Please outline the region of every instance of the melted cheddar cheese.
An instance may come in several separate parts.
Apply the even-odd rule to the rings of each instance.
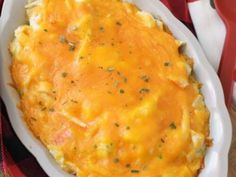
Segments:
[[[193,77],[191,60],[179,51],[182,41],[176,40],[166,29],[160,21],[156,21],[150,14],[138,10],[134,5],[117,0],[37,0],[29,3],[26,7],[29,24],[18,27],[15,33],[15,37],[10,46],[10,50],[13,57],[11,71],[15,86],[20,95],[20,102],[19,106],[29,127],[37,138],[45,145],[63,169],[80,177],[196,177],[203,164],[209,132],[209,114],[200,91],[200,85]]]

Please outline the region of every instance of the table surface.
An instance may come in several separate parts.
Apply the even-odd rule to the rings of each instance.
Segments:
[[[230,112],[231,116],[231,119],[233,127],[233,136],[231,148],[229,156],[229,173],[228,177],[236,177],[236,109]]]

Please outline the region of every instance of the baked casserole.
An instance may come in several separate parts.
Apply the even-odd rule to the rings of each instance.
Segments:
[[[201,85],[194,77],[192,60],[181,52],[183,42],[176,40],[165,25],[159,20],[154,19],[150,14],[139,10],[132,4],[118,0],[37,0],[30,1],[26,8],[29,24],[18,27],[15,32],[15,37],[10,46],[10,50],[13,59],[11,67],[11,72],[15,87],[20,95],[19,107],[23,113],[25,121],[33,133],[48,149],[55,159],[63,169],[79,177],[134,177],[196,177],[204,164],[204,157],[209,141],[209,114],[200,91]]]

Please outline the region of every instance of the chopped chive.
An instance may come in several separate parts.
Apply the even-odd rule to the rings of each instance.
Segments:
[[[117,127],[121,126],[117,123],[113,124]]]
[[[115,163],[119,163],[119,159],[117,158],[116,158],[112,161]]]
[[[125,76],[124,78],[124,83],[127,83],[128,81],[128,80]]]
[[[172,129],[176,129],[176,126],[174,122],[173,122],[168,126]]]
[[[102,33],[104,31],[104,27],[101,26],[99,29]]]
[[[97,145],[95,143],[94,148],[97,149]]]
[[[143,89],[140,89],[139,93],[141,93],[141,94],[150,92],[150,90],[146,88],[141,88]]]
[[[122,25],[121,22],[117,21],[116,24],[116,25],[121,26]]]
[[[62,43],[63,44],[68,42],[66,38],[64,38],[66,37],[62,35],[58,37],[60,38],[59,39],[60,43]]]
[[[130,168],[132,166],[130,164],[126,164],[126,168]]]
[[[54,112],[56,110],[54,108],[50,108],[49,111],[50,112]]]
[[[44,29],[44,32],[48,32],[48,30],[46,29]]]
[[[45,107],[40,110],[43,111],[44,111],[48,108]]]
[[[127,125],[126,130],[130,130],[130,127],[128,126]]]
[[[63,71],[62,76],[63,78],[67,77],[68,73],[64,72]]]
[[[77,104],[78,104],[78,101],[72,99],[71,102]]]
[[[164,143],[165,143],[165,141],[162,137],[161,139],[161,142]]]
[[[120,93],[123,94],[126,92],[122,89],[120,89]]]
[[[37,119],[33,117],[31,117],[31,120],[36,121],[37,121]]]
[[[149,82],[150,78],[146,75],[142,75],[144,76],[141,76],[141,79],[146,82]]]
[[[167,67],[171,65],[170,62],[164,62],[164,66]]]
[[[74,51],[76,47],[75,43],[70,42],[68,43],[69,47],[69,51]]]
[[[137,170],[133,169],[132,171],[131,169],[131,173],[139,173],[139,170]]]
[[[158,156],[159,159],[163,159],[162,155],[160,153]]]

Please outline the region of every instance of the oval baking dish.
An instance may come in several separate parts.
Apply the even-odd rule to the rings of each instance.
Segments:
[[[228,153],[231,140],[231,126],[228,113],[224,104],[222,88],[221,88],[220,83],[216,74],[207,61],[197,41],[190,31],[175,18],[171,14],[159,1],[151,0],[147,2],[143,0],[133,0],[131,2],[137,5],[142,10],[150,13],[155,17],[164,21],[165,23],[176,38],[187,43],[187,46],[184,52],[194,60],[194,71],[198,80],[203,84],[202,92],[205,98],[206,104],[210,112],[210,135],[213,139],[213,145],[208,149],[205,161],[205,168],[200,172],[200,177],[214,176],[215,177],[227,177],[228,161]],[[15,2],[13,0],[9,0],[4,3],[0,27],[0,33],[1,39],[0,43],[1,57],[1,95],[6,105],[10,120],[16,133],[22,142],[37,159],[40,164],[49,176],[71,176],[60,169],[44,146],[36,139],[28,129],[22,117],[22,113],[18,110],[16,106],[19,100],[19,98],[15,90],[8,85],[12,82],[10,76],[9,67],[11,63],[11,58],[9,55],[8,48],[9,44],[13,37],[13,33],[17,26],[25,22],[25,12],[24,5],[26,4],[26,0],[22,0]],[[16,13],[8,13],[13,11]]]

